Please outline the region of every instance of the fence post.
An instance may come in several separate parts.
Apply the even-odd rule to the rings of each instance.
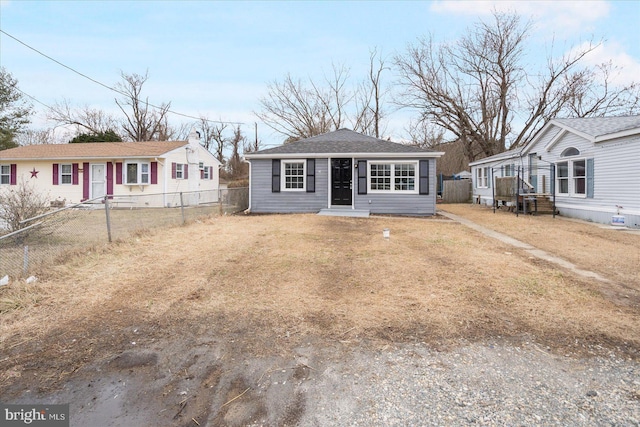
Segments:
[[[182,220],[182,221],[183,226],[186,222],[184,210],[183,194],[184,193],[180,192],[180,201]]]
[[[28,245],[25,245],[24,247],[23,258],[23,273],[26,277],[28,271],[29,261],[29,249]]]
[[[109,200],[108,196],[105,196],[104,199],[105,211],[106,217],[106,221],[108,236],[108,242],[111,243],[112,241],[111,226],[111,222],[109,204]]]
[[[218,196],[219,212],[219,216],[222,216],[223,214],[222,195],[222,189],[218,188]]]

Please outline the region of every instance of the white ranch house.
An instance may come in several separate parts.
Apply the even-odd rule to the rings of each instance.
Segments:
[[[137,203],[145,207],[168,207],[180,205],[180,193],[187,193],[188,204],[201,203],[204,196],[208,198],[207,202],[216,202],[218,197],[220,162],[201,145],[197,132],[191,132],[188,141],[167,141],[55,144],[23,146],[0,151],[0,191],[10,191],[23,183],[28,184],[41,194],[48,195],[52,205],[71,205],[111,195],[114,205],[128,199],[126,207],[131,207]]]
[[[517,183],[518,207],[533,211],[538,204],[555,202],[555,208],[561,215],[605,224],[612,223],[640,228],[640,116],[555,119],[547,123],[528,145],[520,149],[509,151],[471,163],[474,202],[488,205],[515,204],[515,197],[508,202],[501,184],[505,177],[512,177],[511,182]]]

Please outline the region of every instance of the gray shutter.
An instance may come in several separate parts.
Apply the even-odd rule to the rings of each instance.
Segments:
[[[273,159],[272,162],[272,192],[280,192],[280,171],[281,169],[280,164],[280,160],[278,159]]]
[[[487,179],[487,184],[488,188],[491,188],[493,179],[493,168],[487,167],[486,169],[485,167],[485,172]]]
[[[428,195],[429,193],[429,160],[419,160],[419,194]]]
[[[358,194],[367,194],[367,160],[357,160],[358,172]]]
[[[594,198],[594,158],[590,158],[586,160],[586,174],[587,172],[586,183],[587,188],[586,191],[587,193],[586,198]]]
[[[552,194],[555,194],[556,188],[556,169],[557,165],[553,164],[551,165],[550,166],[550,190]]]
[[[315,192],[315,159],[307,159],[306,180],[307,180],[306,185],[306,192]]]

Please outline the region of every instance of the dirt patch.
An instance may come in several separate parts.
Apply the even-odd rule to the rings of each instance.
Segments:
[[[492,338],[533,341],[562,354],[606,354],[611,351],[635,358],[640,350],[640,319],[635,293],[640,287],[637,274],[640,238],[612,231],[577,229],[575,223],[534,218],[497,217],[499,232],[522,226],[528,230],[513,232],[513,236],[535,246],[551,233],[560,247],[544,246],[549,252],[566,254],[578,246],[583,256],[598,258],[598,241],[618,258],[615,270],[599,260],[582,264],[627,286],[631,303],[621,304],[599,284],[572,275],[450,221],[391,217],[341,218],[304,215],[220,217],[119,243],[107,249],[78,255],[39,276],[39,282],[29,285],[28,299],[0,315],[0,394],[8,399],[28,399],[31,393],[74,401],[76,420],[95,420],[98,414],[128,414],[126,419],[158,420],[160,425],[249,425],[254,424],[295,425],[309,406],[304,397],[305,386],[327,360],[344,358],[345,348],[364,347],[376,352],[396,343],[423,343],[443,350],[459,342],[475,342]],[[489,227],[488,212],[469,210]],[[104,417],[104,425],[117,425],[120,420]],[[391,239],[382,238],[383,228],[391,229]],[[14,292],[23,284],[15,283],[8,287]],[[97,390],[92,396],[81,391]]]

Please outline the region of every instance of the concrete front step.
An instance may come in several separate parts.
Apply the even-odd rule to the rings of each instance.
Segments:
[[[357,209],[345,208],[331,208],[327,209],[321,209],[317,215],[330,216],[355,217],[370,217],[370,211],[368,210]]]

